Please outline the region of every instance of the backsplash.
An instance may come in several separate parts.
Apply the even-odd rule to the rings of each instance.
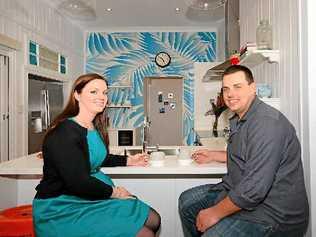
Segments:
[[[110,85],[119,86],[126,86],[122,87],[111,88],[109,99],[112,104],[117,105],[117,107],[108,109],[111,126],[115,128],[132,128],[141,127],[143,120],[143,79],[146,77],[158,77],[179,76],[184,78],[183,99],[184,106],[183,115],[183,140],[184,144],[192,144],[194,140],[194,135],[192,129],[194,125],[194,82],[195,78],[193,66],[195,62],[214,62],[216,59],[216,32],[117,32],[113,33],[101,32],[91,32],[86,34],[86,58],[85,69],[87,73],[92,72],[98,73],[106,77]],[[154,60],[157,53],[162,51],[167,52],[171,57],[171,62],[169,66],[162,68],[156,65]],[[131,108],[125,107],[119,108],[123,105],[131,105]]]

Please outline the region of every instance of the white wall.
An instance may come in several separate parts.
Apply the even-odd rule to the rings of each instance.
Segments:
[[[303,86],[302,94],[303,100],[303,110],[301,115],[303,119],[304,125],[303,129],[305,141],[303,148],[307,150],[305,155],[310,157],[309,163],[310,179],[310,188],[311,186],[310,200],[312,200],[311,207],[311,218],[310,222],[311,232],[309,236],[316,236],[316,208],[315,204],[316,196],[316,148],[315,144],[316,138],[316,106],[315,99],[313,94],[316,90],[316,83],[315,79],[316,71],[316,61],[315,57],[316,51],[316,30],[315,26],[316,18],[315,11],[316,13],[316,4],[315,0],[300,0],[302,10],[301,15],[302,33],[301,31],[302,41],[302,54],[303,58],[302,63],[302,75],[301,79]]]
[[[257,25],[261,19],[269,19],[273,29],[273,37],[274,49],[280,49],[280,64],[270,64],[266,63],[255,68],[254,73],[257,80],[270,83],[275,87],[274,94],[280,96],[281,102],[281,110],[295,126],[302,145],[302,156],[305,174],[305,179],[311,207],[311,218],[310,229],[306,236],[316,235],[316,227],[315,222],[316,210],[311,200],[315,200],[316,192],[313,188],[315,181],[315,175],[316,163],[310,158],[316,155],[315,147],[312,143],[316,138],[312,131],[315,131],[316,107],[311,105],[312,95],[316,86],[315,81],[312,77],[315,73],[315,47],[312,53],[312,42],[316,43],[315,30],[312,30],[313,19],[315,23],[315,12],[316,10],[315,1],[311,0],[306,1],[302,0],[240,0],[241,4],[240,8],[241,44],[247,42],[255,42],[256,37],[255,34]],[[315,33],[307,38],[307,21],[309,25],[308,33]],[[309,14],[307,20],[307,9]],[[310,4],[307,8],[307,3]],[[309,53],[309,58],[306,57]]]
[[[222,85],[221,81],[216,81],[202,82],[203,77],[207,71],[209,69],[217,65],[219,62],[208,62],[200,63],[196,62],[198,63],[194,63],[194,72],[195,76],[194,89],[195,98],[194,99],[194,105],[195,111],[194,116],[194,130],[212,130],[212,127],[215,120],[215,115],[211,115],[205,116],[205,113],[212,108],[210,101],[210,99],[214,99],[215,104],[217,99],[218,94],[221,90],[221,85]],[[218,128],[219,132],[229,125],[229,118],[232,114],[227,110],[223,112],[219,118],[217,130]]]
[[[281,98],[281,109],[298,130],[300,129],[299,105],[300,105],[299,86],[299,43],[298,0],[240,0],[240,12],[241,46],[247,42],[256,42],[256,28],[260,20],[264,19],[268,19],[273,29],[273,48],[280,50],[280,64],[273,64],[265,63],[257,67],[253,71],[257,82],[266,82],[272,85],[274,89],[273,94],[276,96]]]
[[[27,154],[27,72],[33,72],[34,74],[34,68],[27,66],[28,62],[28,58],[27,54],[28,48],[28,41],[31,39],[53,50],[61,53],[67,57],[68,71],[67,77],[62,77],[56,73],[54,74],[47,70],[43,70],[35,69],[35,73],[58,79],[62,79],[71,80],[83,72],[83,49],[84,41],[83,32],[77,27],[63,17],[55,10],[50,7],[45,1],[39,0],[0,0],[0,33],[20,42],[23,48],[16,53],[15,62],[15,74],[11,85],[13,88],[11,95],[11,104],[12,108],[10,116],[14,125],[12,129],[12,139],[10,143],[14,149],[11,152],[11,157],[18,157]]]

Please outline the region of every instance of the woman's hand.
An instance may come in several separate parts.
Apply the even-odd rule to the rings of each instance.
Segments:
[[[132,196],[132,194],[123,187],[119,187],[119,186],[117,187],[113,187],[113,191],[111,197],[112,198],[124,199],[128,198]]]
[[[202,164],[209,163],[213,161],[222,162],[226,162],[227,160],[226,155],[226,151],[213,151],[206,149],[202,149],[197,151],[192,154],[192,159],[196,161],[198,164]]]
[[[147,166],[148,164],[148,158],[149,158],[148,154],[144,153],[140,153],[136,154],[132,156],[128,156],[127,161],[127,166]]]

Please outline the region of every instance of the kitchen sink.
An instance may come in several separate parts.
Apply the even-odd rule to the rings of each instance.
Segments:
[[[147,153],[150,154],[150,153],[155,151],[160,151],[164,152],[166,156],[173,155],[178,155],[179,153],[179,149],[177,148],[158,148],[158,150],[156,148],[152,149],[148,148],[150,149],[147,149]],[[124,154],[129,155],[134,155],[138,153],[142,153],[142,149],[138,148],[127,148],[125,149],[124,150]]]
[[[124,151],[124,155],[134,155],[138,153],[142,153],[142,149],[134,148],[136,149],[132,148],[125,148]]]
[[[178,155],[179,153],[179,149],[177,148],[159,148],[158,151],[160,151],[164,152],[166,156],[171,155]]]

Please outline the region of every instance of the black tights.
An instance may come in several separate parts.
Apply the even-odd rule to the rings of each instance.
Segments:
[[[154,237],[156,233],[159,229],[160,228],[161,218],[159,214],[153,209],[151,208],[147,219],[142,229],[138,232],[136,237]]]

